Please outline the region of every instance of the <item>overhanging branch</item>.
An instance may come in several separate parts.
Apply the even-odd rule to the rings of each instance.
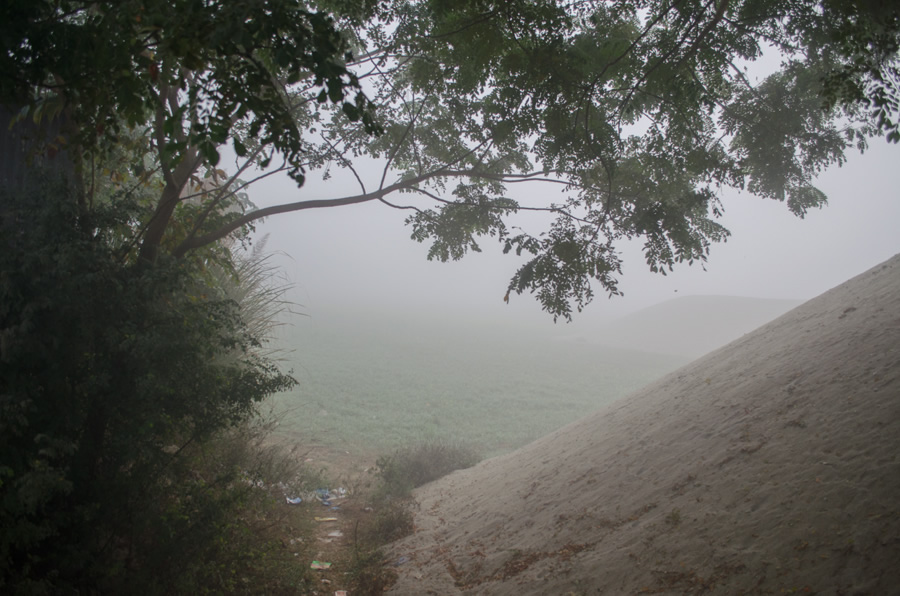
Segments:
[[[173,252],[173,255],[180,258],[190,251],[215,242],[227,236],[236,230],[255,221],[274,215],[305,210],[346,206],[380,200],[392,193],[405,190],[409,191],[424,192],[418,185],[423,182],[439,178],[456,178],[489,179],[506,183],[525,182],[547,182],[576,187],[588,188],[570,181],[546,177],[543,172],[538,171],[521,174],[501,174],[476,170],[450,169],[455,163],[450,163],[441,168],[399,181],[371,192],[339,198],[300,201],[258,209],[244,215],[208,234],[186,238]],[[518,210],[556,212],[579,221],[584,220],[558,207],[529,207],[519,206]],[[434,198],[430,193],[424,193]]]
[[[427,174],[400,181],[386,187],[367,193],[352,196],[333,199],[309,200],[273,206],[255,210],[208,234],[187,239],[178,246],[173,252],[174,256],[181,257],[189,251],[204,246],[222,239],[236,230],[257,220],[274,215],[311,209],[316,209],[345,206],[378,200],[393,192],[413,187],[428,179],[447,175],[444,171],[438,170]]]

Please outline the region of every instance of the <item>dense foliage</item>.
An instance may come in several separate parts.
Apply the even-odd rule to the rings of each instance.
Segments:
[[[0,57],[0,97],[32,105],[37,112],[70,109],[78,130],[78,141],[90,149],[105,134],[115,134],[121,127],[145,124],[149,117],[158,119],[166,134],[163,150],[176,159],[193,146],[214,165],[218,158],[216,146],[224,143],[236,126],[246,127],[254,138],[287,156],[293,175],[299,176],[304,142],[289,103],[277,100],[284,97],[283,87],[309,78],[323,100],[335,101],[352,118],[370,122],[371,113],[354,74],[343,63],[350,49],[327,12],[313,10],[297,0],[214,2],[126,0],[113,2],[9,0],[0,9],[4,32]],[[160,105],[170,101],[174,92],[184,93],[173,112],[159,113]],[[190,128],[175,134],[183,119],[190,121]],[[236,152],[242,156],[248,151],[234,138]],[[35,88],[50,94],[33,95]]]
[[[498,237],[503,250],[524,257],[506,293],[532,292],[554,317],[568,317],[592,298],[594,285],[615,294],[621,265],[616,246],[623,239],[642,239],[649,268],[663,273],[679,262],[704,262],[712,244],[729,236],[718,222],[721,189],[732,186],[783,202],[799,217],[827,201],[812,181],[823,168],[843,161],[846,149],[864,148],[872,135],[900,140],[900,10],[896,3],[861,0],[613,0],[397,0],[390,2],[335,0],[305,3],[294,0],[66,2],[23,0],[5,3],[0,18],[4,51],[0,57],[0,100],[24,105],[23,118],[65,113],[72,131],[66,139],[85,165],[108,149],[128,126],[144,131],[151,151],[129,165],[134,176],[158,171],[164,181],[140,242],[142,259],[151,263],[160,251],[180,256],[216,241],[256,219],[278,213],[379,200],[411,211],[412,238],[431,243],[430,258],[450,260],[480,248],[478,236]],[[358,195],[296,202],[259,209],[222,210],[222,202],[245,185],[238,177],[260,167],[288,173],[300,182],[313,170],[328,176],[343,168],[360,182]],[[549,222],[543,230],[513,228],[523,211],[544,211]],[[212,174],[215,183],[194,194],[196,208],[183,210],[190,180]],[[234,172],[218,170],[219,147],[228,143],[238,158]],[[358,167],[365,156],[376,157],[385,168],[373,177]],[[769,62],[761,80],[746,69],[758,61]],[[415,194],[411,205],[388,201],[389,194]]]
[[[128,169],[141,176],[148,167],[159,172],[165,182],[142,240],[142,259],[153,262],[191,178],[199,171],[214,168],[219,160],[219,146],[229,141],[232,151],[256,165],[267,166],[275,153],[283,157],[285,171],[302,185],[306,149],[305,124],[287,90],[298,83],[316,95],[308,101],[335,103],[350,120],[360,121],[366,130],[376,130],[370,106],[354,73],[348,70],[349,44],[336,28],[332,16],[296,0],[266,0],[214,2],[143,0],[92,2],[77,0],[13,0],[0,6],[0,102],[23,107],[20,116],[38,121],[62,115],[66,122],[64,138],[50,140],[68,146],[80,168],[88,168],[115,146],[122,131],[138,126],[154,144],[153,165],[136,156]],[[219,210],[224,196],[211,196],[194,232],[202,231],[210,211]],[[96,172],[85,172],[92,179]]]
[[[241,492],[214,490],[190,471],[184,448],[246,421],[262,398],[293,383],[255,351],[261,341],[250,330],[240,308],[208,274],[210,265],[192,260],[162,260],[154,267],[133,267],[123,260],[137,207],[124,200],[83,214],[64,187],[45,185],[25,195],[4,195],[0,260],[0,521],[0,592],[57,593],[67,589],[116,591],[139,575],[147,592],[165,592],[190,575],[198,553],[221,538],[217,534],[229,520],[215,519],[229,508],[215,501],[236,499]],[[234,470],[225,470],[217,482],[235,483]]]
[[[392,2],[392,29],[376,26],[358,32],[365,43],[384,48],[373,102],[394,107],[385,134],[373,145],[400,173],[401,189],[438,204],[434,209],[411,203],[413,238],[433,243],[429,257],[448,260],[478,248],[477,235],[498,236],[505,252],[529,255],[509,283],[509,292],[531,291],[554,316],[568,317],[592,298],[592,281],[614,294],[621,263],[615,246],[620,239],[643,239],[645,257],[651,270],[665,272],[678,262],[704,261],[712,243],[726,239],[728,231],[715,221],[722,208],[718,200],[723,187],[743,188],[758,196],[783,201],[798,217],[827,201],[813,184],[822,168],[842,162],[847,148],[863,148],[873,134],[898,141],[900,8],[895,4],[845,1],[795,2],[764,0],[618,0],[614,2],[450,1]],[[511,230],[506,223],[510,213],[541,209],[553,215],[544,231]],[[745,68],[758,60],[769,60],[768,75],[756,82]],[[539,198],[520,191],[527,181],[542,182]],[[330,138],[337,143],[353,137],[343,132]]]

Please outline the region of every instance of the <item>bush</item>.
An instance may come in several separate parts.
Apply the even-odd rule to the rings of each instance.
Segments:
[[[383,594],[396,579],[396,574],[391,567],[385,566],[381,549],[383,545],[400,539],[414,532],[414,519],[410,494],[413,489],[443,476],[455,470],[470,467],[480,459],[474,449],[464,445],[443,441],[421,442],[398,450],[377,460],[377,466],[380,482],[373,495],[375,514],[362,528],[357,528],[355,539],[355,561],[351,571],[353,592],[364,594]]]
[[[165,515],[151,517],[165,520],[165,538],[152,540],[152,556],[136,569],[133,578],[145,593],[301,593],[314,587],[315,579],[305,566],[299,565],[290,550],[284,548],[284,536],[310,533],[302,524],[298,509],[285,504],[285,496],[309,492],[319,485],[319,479],[305,468],[295,453],[266,443],[270,428],[258,419],[220,433],[204,444],[188,446],[182,456],[177,484],[184,497],[176,500],[170,498]]]
[[[444,476],[453,471],[470,467],[479,461],[479,457],[474,449],[464,445],[442,441],[430,441],[397,450],[389,456],[378,459],[377,464],[383,484],[383,491],[386,496],[407,496],[413,489]]]

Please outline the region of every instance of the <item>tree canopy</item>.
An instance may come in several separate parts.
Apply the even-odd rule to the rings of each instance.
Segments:
[[[507,287],[507,294],[532,292],[554,317],[568,317],[592,299],[595,285],[614,295],[622,265],[616,247],[622,239],[641,238],[649,268],[663,273],[679,262],[704,262],[712,244],[729,236],[719,222],[721,190],[729,186],[783,202],[799,217],[827,199],[812,183],[817,173],[876,136],[900,140],[900,9],[894,3],[856,0],[791,1],[787,0],[397,0],[392,2],[267,0],[79,2],[14,0],[2,8],[4,50],[0,63],[2,101],[25,106],[22,115],[38,119],[55,111],[70,115],[70,137],[84,169],[129,130],[148,141],[114,175],[138,182],[156,175],[160,190],[139,232],[140,259],[151,263],[161,249],[178,257],[210,244],[260,218],[284,212],[376,201],[407,210],[413,239],[430,243],[429,258],[448,260],[480,248],[479,237],[497,237],[503,251],[525,256]],[[360,181],[358,195],[320,200],[304,200],[262,209],[232,200],[257,172],[287,171],[301,186],[305,175],[343,170]],[[565,193],[537,203],[517,193],[526,182],[556,185]],[[510,217],[522,211],[544,211],[548,217],[544,230],[525,230],[510,225]],[[364,157],[378,158],[384,171],[369,182],[358,166]],[[756,82],[746,69],[759,59],[773,63],[770,74]],[[234,168],[220,166],[219,155],[226,144],[237,158]]]

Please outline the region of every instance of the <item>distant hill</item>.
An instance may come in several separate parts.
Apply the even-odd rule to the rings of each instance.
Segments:
[[[642,351],[693,357],[697,357],[729,343],[747,333],[800,305],[802,301],[723,296],[685,296],[652,306],[626,316],[601,328],[599,337],[594,338],[594,342],[609,346]]]

